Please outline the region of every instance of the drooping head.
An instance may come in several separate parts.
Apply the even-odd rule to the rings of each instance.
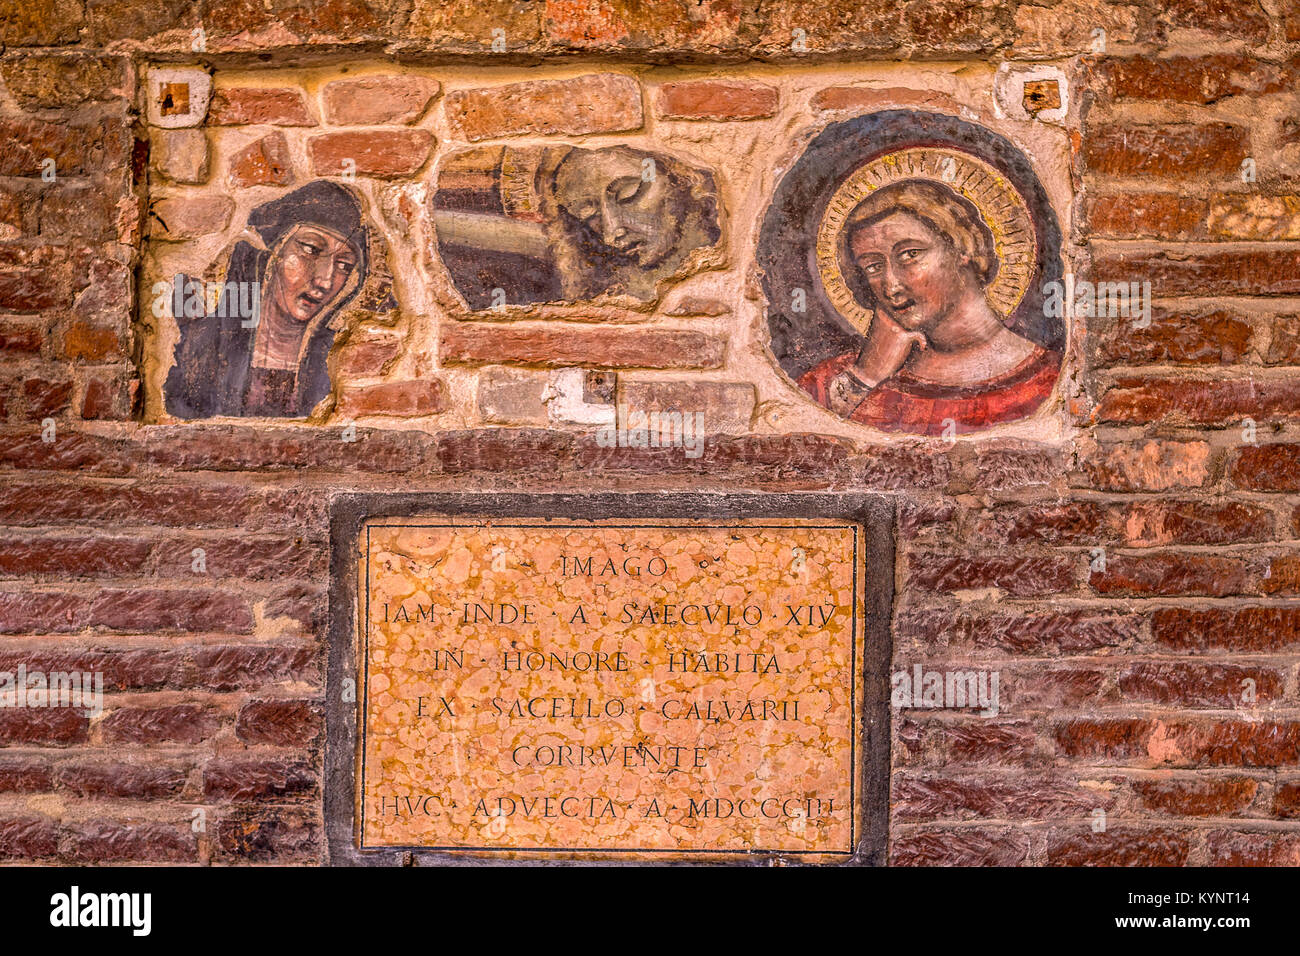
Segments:
[[[936,328],[959,306],[974,296],[980,296],[999,270],[992,234],[974,205],[945,184],[931,180],[917,179],[896,181],[873,192],[850,213],[840,234],[840,270],[862,306],[880,310],[908,330],[928,332]]]

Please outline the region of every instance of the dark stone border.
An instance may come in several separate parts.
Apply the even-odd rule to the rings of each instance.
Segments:
[[[367,518],[431,514],[580,519],[648,518],[828,518],[856,522],[862,529],[865,592],[863,596],[863,703],[857,729],[858,846],[852,857],[840,865],[883,865],[887,846],[890,751],[889,673],[892,658],[891,621],[894,573],[894,504],[889,498],[859,494],[785,494],[617,493],[561,494],[429,493],[401,494],[341,494],[331,501],[330,644],[326,683],[326,723],[324,812],[329,864],[358,866],[389,865],[668,865],[705,864],[740,865],[799,864],[799,857],[777,853],[739,853],[724,859],[624,860],[592,859],[593,850],[538,859],[504,860],[499,857],[442,851],[358,850],[354,842],[355,775],[358,705],[342,701],[342,681],[357,674],[355,639],[356,550],[361,524]]]

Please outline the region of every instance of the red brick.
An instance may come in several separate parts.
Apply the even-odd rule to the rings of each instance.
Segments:
[[[161,576],[191,578],[196,581],[231,579],[254,580],[276,580],[323,572],[327,563],[328,545],[323,542],[280,536],[252,535],[241,533],[237,535],[200,535],[159,543],[155,551],[156,573]],[[204,570],[195,572],[195,549],[202,549]]]
[[[186,783],[187,771],[181,767],[149,764],[97,763],[78,762],[60,764],[55,775],[59,789],[68,791],[80,798],[166,799],[180,794]]]
[[[215,844],[221,856],[237,862],[268,862],[283,863],[289,860],[314,861],[319,849],[319,829],[313,817],[277,808],[271,812],[242,810],[217,823]]]
[[[28,378],[23,381],[22,392],[29,419],[35,420],[58,414],[68,408],[72,398],[73,386],[72,381],[60,380],[49,380],[41,378]]]
[[[1022,865],[1028,861],[1029,839],[1027,833],[1011,830],[962,827],[958,829],[936,830],[907,830],[893,835],[888,859],[891,866],[1005,866]]]
[[[56,187],[44,193],[40,210],[40,232],[42,237],[59,240],[76,239],[93,242],[111,241],[118,237],[120,212],[115,196],[100,185],[76,184]]]
[[[80,27],[84,24],[84,5],[74,0],[15,0],[4,3],[0,10],[4,15],[0,17],[0,41],[8,46],[51,46],[77,42]]]
[[[1181,442],[1161,440],[1147,440],[1141,442],[1101,445],[1082,462],[1087,486],[1108,491],[1160,491],[1175,488],[1202,488],[1210,478],[1210,446],[1203,441]]]
[[[680,330],[572,329],[544,329],[449,323],[440,332],[439,355],[445,364],[516,364],[610,368],[717,368],[722,365],[726,348],[725,342],[701,332]]]
[[[400,333],[363,327],[355,332],[342,348],[339,363],[340,372],[345,376],[358,378],[382,376],[389,370],[395,360],[402,354],[405,339]]]
[[[1244,128],[1223,123],[1176,124],[1156,126],[1108,123],[1104,125],[1092,125],[1085,131],[1083,143],[1085,161],[1093,175],[1158,177],[1173,180],[1189,179],[1200,176],[1225,176],[1238,174],[1243,159],[1250,155],[1248,131]]]
[[[1240,448],[1233,459],[1228,472],[1230,480],[1240,488],[1256,491],[1300,491],[1300,444],[1274,443]]]
[[[1205,595],[1217,597],[1254,592],[1257,587],[1256,577],[1241,558],[1195,553],[1155,553],[1139,555],[1108,554],[1105,571],[1091,571],[1089,583],[1097,593],[1119,595]]]
[[[338,176],[352,168],[357,174],[383,178],[392,178],[408,176],[418,171],[428,158],[434,142],[432,134],[422,129],[402,129],[331,133],[313,137],[308,144],[309,157],[315,175]],[[349,159],[355,166],[346,165]]]
[[[1254,681],[1255,694],[1260,706],[1274,701],[1283,695],[1285,674],[1277,669],[1220,664],[1194,664],[1146,661],[1129,664],[1118,676],[1116,684],[1126,700],[1191,707],[1200,706],[1228,709],[1254,705],[1244,699],[1246,680]]]
[[[1152,619],[1152,638],[1162,645],[1179,650],[1197,651],[1209,649],[1222,649],[1249,652],[1272,651],[1300,644],[1300,607],[1251,607],[1201,609],[1173,608],[1157,610]]]
[[[1058,754],[1069,758],[1105,758],[1123,760],[1147,755],[1147,742],[1154,730],[1153,722],[1139,718],[1093,718],[1089,717],[1064,721],[1055,726],[1053,733]]]
[[[1050,485],[1059,480],[1065,469],[1065,459],[1058,448],[1025,449],[986,447],[978,450],[975,462],[974,487],[989,490],[1002,490],[1037,485]]]
[[[88,627],[125,631],[160,631],[164,630],[248,632],[253,628],[252,612],[244,599],[233,594],[186,590],[128,589],[124,590],[101,590],[92,597],[51,592],[0,592],[0,633],[44,632],[49,633],[74,633]]]
[[[105,692],[129,690],[156,690],[170,684],[185,686],[183,652],[171,650],[120,650],[114,651],[90,650],[34,649],[0,651],[0,670],[14,673],[20,664],[25,665],[28,671],[102,673]]]
[[[152,708],[138,708],[124,707],[115,709],[106,714],[98,726],[105,743],[173,743],[196,744],[212,736],[219,729],[220,719],[211,709],[197,704],[180,704],[175,706]]]
[[[206,122],[214,126],[265,124],[287,126],[316,126],[309,112],[303,92],[295,88],[227,88],[213,91]]]
[[[1287,554],[1272,557],[1261,582],[1261,590],[1266,594],[1293,594],[1300,593],[1300,554]]]
[[[600,132],[619,132],[639,129],[643,122],[640,86],[634,77],[604,72],[567,79],[531,81],[483,89],[454,91],[445,97],[445,111],[454,136],[472,141],[502,136],[557,133],[576,135]]]
[[[575,438],[568,433],[532,430],[494,429],[481,431],[444,433],[440,438],[437,455],[442,472],[453,474],[484,471],[504,472],[530,471],[536,468],[538,461],[558,462],[572,459]]]
[[[136,379],[129,377],[132,373],[126,371],[116,374],[101,371],[87,375],[80,411],[81,418],[85,420],[130,420],[134,387],[137,383]]]
[[[1274,815],[1285,818],[1294,818],[1300,816],[1300,780],[1292,779],[1280,779],[1276,781],[1272,809]]]
[[[153,438],[146,455],[150,464],[177,471],[295,471],[307,468],[349,472],[386,472],[419,473],[424,456],[437,440],[421,432],[357,429],[357,442],[343,441],[343,428],[278,429],[273,433],[249,427],[184,425],[167,429],[155,426],[150,429]],[[297,526],[301,515],[297,512],[289,516],[289,524]],[[269,491],[253,503],[265,501],[268,495],[283,495]]]
[[[347,417],[373,416],[380,415],[408,417],[419,417],[437,414],[447,409],[445,388],[440,380],[427,378],[415,381],[395,382],[347,388],[343,391],[337,414]]]
[[[890,791],[894,819],[902,821],[927,821],[945,819],[1009,818],[1023,820],[1085,815],[1098,807],[1109,808],[1114,802],[1114,796],[1080,786],[1076,781],[1056,776],[1025,775],[986,777],[903,773],[895,776]]]
[[[84,483],[46,481],[27,483],[11,483],[0,491],[0,520],[14,526],[67,523],[135,524],[192,527],[238,525],[249,513],[256,499],[249,489],[230,486],[180,488],[135,486],[109,486]],[[61,438],[49,446],[65,454],[49,463],[56,467],[76,469],[78,460],[93,457],[94,451],[76,447],[74,438]],[[28,442],[39,450],[42,443],[38,434]],[[28,467],[40,467],[38,458]]]
[[[1174,312],[1164,309],[1152,309],[1151,324],[1144,328],[1137,328],[1131,320],[1119,319],[1106,326],[1097,339],[1098,365],[1157,365],[1172,364],[1195,365],[1224,365],[1239,363],[1249,352],[1253,327],[1236,312],[1225,310],[1190,310],[1186,312]]]
[[[909,641],[920,647],[929,647],[942,634],[949,647],[986,647],[1024,654],[1062,654],[1116,647],[1135,641],[1142,633],[1143,618],[1096,611],[1072,611],[1046,614],[982,613],[959,611],[944,607],[903,607],[896,612],[894,629],[898,646]]]
[[[0,353],[25,354],[39,354],[44,338],[44,324],[40,321],[28,321],[15,318],[0,321]]]
[[[1123,379],[1103,395],[1096,413],[1098,421],[1132,424],[1159,422],[1210,425],[1239,425],[1247,417],[1257,422],[1300,418],[1300,380],[1271,379],[1200,381],[1164,379]]]
[[[1060,544],[1120,544],[1139,547],[1172,544],[1222,544],[1269,540],[1273,533],[1273,514],[1268,508],[1232,501],[1166,499],[1125,503],[1084,500],[1028,507],[1004,506],[979,515],[972,531],[973,539],[1013,545],[1028,542]]]
[[[323,728],[322,708],[313,701],[297,699],[251,700],[240,709],[236,725],[236,736],[246,744],[266,744],[278,746],[306,746],[318,737]]]
[[[1300,865],[1300,839],[1292,832],[1270,830],[1262,832],[1249,832],[1218,830],[1210,832],[1207,838],[1208,864],[1212,866],[1293,867]]]
[[[62,579],[103,575],[130,575],[143,571],[152,545],[146,541],[124,538],[44,538],[0,539],[0,574],[10,576],[50,575]]]
[[[0,741],[9,746],[25,744],[48,746],[63,746],[86,743],[88,737],[89,719],[80,708],[61,707],[40,709],[28,708],[0,709]]]
[[[25,863],[41,858],[54,856],[58,849],[58,834],[55,825],[45,818],[28,816],[14,818],[0,819],[0,858],[20,860]]]
[[[1052,866],[1116,866],[1137,867],[1186,866],[1191,847],[1191,834],[1181,831],[1125,827],[1109,827],[1105,832],[1095,833],[1091,831],[1054,833],[1049,837],[1046,862]]]
[[[1215,238],[1271,241],[1300,240],[1300,195],[1264,195],[1250,193],[1220,193],[1211,198],[1208,224],[1209,233]]]
[[[178,825],[148,821],[129,823],[111,821],[76,822],[68,827],[71,847],[67,854],[71,862],[82,863],[127,862],[188,863],[198,862],[197,842],[188,822]]]
[[[900,765],[935,765],[947,767],[955,763],[986,764],[995,766],[1024,764],[1037,761],[1037,737],[1032,726],[1024,721],[1013,721],[974,716],[957,719],[905,719],[896,725],[897,737],[909,749],[897,759]],[[913,711],[916,716],[924,711]]]
[[[1145,192],[1096,196],[1088,205],[1087,220],[1091,234],[1100,237],[1127,238],[1159,238],[1177,240],[1201,238],[1206,236],[1207,201],[1174,193],[1155,193]]]
[[[371,76],[352,79],[336,80],[325,86],[323,93],[326,121],[331,124],[342,125],[411,124],[421,117],[441,86],[437,80],[418,76]]]
[[[865,112],[889,108],[904,108],[937,109],[945,111],[953,109],[954,104],[946,94],[900,87],[879,88],[875,87],[831,87],[819,91],[812,97],[811,104],[814,109],[822,111],[844,111]]]
[[[1268,38],[1269,18],[1259,3],[1242,3],[1235,0],[1168,0],[1158,7],[1160,22],[1167,27],[1202,31],[1219,40],[1224,37],[1237,37],[1260,45]]]
[[[1211,250],[1205,251],[1168,251],[1126,250],[1102,253],[1094,258],[1093,274],[1104,281],[1150,281],[1154,296],[1290,296],[1300,293],[1300,251],[1288,249]]]
[[[657,110],[660,116],[672,119],[699,120],[744,120],[771,117],[777,110],[779,95],[775,88],[764,84],[736,81],[702,80],[662,84],[657,90]]]
[[[1179,816],[1236,816],[1250,806],[1258,790],[1258,781],[1243,777],[1214,777],[1197,779],[1179,778],[1156,780],[1134,780],[1131,786],[1146,809]]]
[[[50,766],[43,761],[30,759],[19,758],[0,760],[0,793],[20,793],[43,792],[52,789],[54,776]]]
[[[203,772],[204,796],[210,799],[238,801],[261,801],[292,800],[306,796],[316,791],[317,783],[315,772],[309,764],[287,760],[215,759],[208,763]]]
[[[914,554],[908,556],[908,586],[918,591],[950,591],[999,588],[1014,596],[1035,596],[1074,590],[1077,562],[1070,558],[1054,556],[1029,557],[1009,555],[972,555]]]
[[[54,122],[26,116],[0,117],[0,139],[6,143],[6,149],[0,152],[0,176],[38,177],[42,175],[42,163],[47,159],[53,159],[56,176],[90,175],[122,169],[130,153],[131,135],[121,119],[103,120],[91,113],[84,118]]]
[[[1293,766],[1300,762],[1300,723],[1264,720],[1242,720],[1217,717],[1198,721],[1165,721],[1130,718],[1081,718],[1059,724],[1054,730],[1058,751],[1065,756],[1139,761],[1146,764],[1163,764],[1180,767],[1221,766],[1265,769],[1283,765]]]
[[[195,685],[215,691],[227,691],[245,688],[258,688],[281,682],[315,681],[319,679],[316,664],[316,650],[308,646],[243,645],[205,646],[197,648],[192,652]]]
[[[1208,105],[1229,96],[1270,94],[1287,91],[1297,80],[1294,63],[1276,64],[1234,54],[1198,56],[1107,58],[1097,65],[1097,73],[1109,95],[1116,98],[1149,101],[1163,100]]]
[[[253,142],[234,153],[229,160],[229,182],[232,187],[241,188],[260,185],[288,185],[294,182],[295,177],[287,140],[282,132],[277,131]]]
[[[60,357],[75,361],[102,362],[119,361],[128,357],[125,352],[126,344],[122,330],[115,326],[102,325],[82,320],[73,320],[64,327],[59,343],[58,353]]]
[[[233,199],[220,194],[194,197],[174,197],[155,200],[150,206],[151,235],[157,239],[167,241],[180,241],[197,238],[224,230],[230,222],[234,207]]]
[[[1263,358],[1265,365],[1300,365],[1300,315],[1292,313],[1276,316],[1270,320],[1268,328],[1269,343]]]

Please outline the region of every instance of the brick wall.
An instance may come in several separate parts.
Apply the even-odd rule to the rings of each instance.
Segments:
[[[1003,675],[999,716],[903,709],[893,716],[890,859],[897,864],[1297,864],[1300,856],[1300,468],[1300,133],[1295,116],[1300,13],[1269,2],[839,3],[496,3],[195,4],[165,0],[0,0],[0,645],[0,669],[102,671],[106,712],[93,720],[71,710],[0,710],[0,858],[57,862],[319,862],[330,496],[353,490],[747,490],[883,492],[898,502],[899,526],[895,663],[988,668]],[[836,119],[886,108],[926,108],[1000,126],[1032,156],[1065,231],[1065,263],[1081,278],[1152,283],[1152,323],[1075,318],[1057,395],[1035,419],[952,441],[886,435],[848,423],[805,400],[771,359],[752,257],[763,208],[813,131]],[[626,141],[697,157],[716,169],[727,219],[718,257],[652,302],[530,307],[500,316],[466,316],[440,270],[428,223],[429,178],[449,153],[482,142],[601,145]],[[345,157],[387,246],[396,310],[358,316],[332,356],[335,390],[307,421],[180,422],[165,413],[161,390],[176,332],[149,308],[156,279],[200,266],[238,233],[250,207],[316,176],[336,176]],[[607,448],[561,394],[588,371],[613,373],[614,394],[633,404],[698,406],[714,428],[699,459],[672,448]],[[214,76],[213,102],[201,127],[165,131],[146,122],[149,70],[198,64]],[[1060,121],[1007,118],[992,96],[1000,67],[1060,69],[1071,96]]]

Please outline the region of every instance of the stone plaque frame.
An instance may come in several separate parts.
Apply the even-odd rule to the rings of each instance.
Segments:
[[[360,691],[355,702],[343,700],[343,682],[357,674],[355,638],[357,567],[354,557],[363,523],[368,518],[428,514],[570,519],[667,518],[822,518],[849,521],[861,528],[859,562],[865,562],[861,630],[864,650],[858,674],[863,686],[863,704],[857,718],[853,788],[857,838],[855,851],[842,862],[822,865],[884,865],[887,844],[890,749],[889,673],[892,657],[891,621],[894,573],[894,505],[887,497],[860,494],[700,493],[599,493],[583,494],[433,493],[370,493],[338,495],[331,502],[331,566],[329,645],[326,685],[326,735],[323,803],[329,863],[343,866],[592,864],[603,865],[762,865],[799,863],[799,856],[775,851],[740,852],[713,859],[686,849],[670,859],[601,857],[600,851],[555,849],[530,853],[527,859],[509,859],[488,851],[458,850],[357,849],[356,777]]]

